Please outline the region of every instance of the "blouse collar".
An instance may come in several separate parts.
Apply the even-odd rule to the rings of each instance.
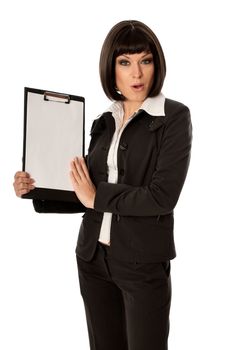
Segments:
[[[165,116],[165,107],[164,109],[165,103],[165,97],[161,92],[160,94],[154,97],[150,97],[146,98],[140,107],[139,110],[143,110],[148,114],[151,116]],[[105,112],[111,112],[114,117],[117,116],[122,116],[123,114],[123,105],[122,101],[114,101]]]

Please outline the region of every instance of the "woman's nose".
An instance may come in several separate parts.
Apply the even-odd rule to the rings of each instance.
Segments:
[[[141,77],[142,73],[142,72],[141,68],[139,64],[134,64],[132,68],[132,73],[133,77],[137,78]]]

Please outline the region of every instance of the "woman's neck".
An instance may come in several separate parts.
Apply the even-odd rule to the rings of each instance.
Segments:
[[[135,102],[124,101],[123,103],[124,115],[124,119],[126,120],[132,116],[140,107],[142,104],[142,102],[141,101]]]

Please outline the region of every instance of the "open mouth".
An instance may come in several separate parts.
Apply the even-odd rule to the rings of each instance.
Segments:
[[[131,86],[134,90],[139,91],[143,90],[144,86],[144,84],[135,84]]]

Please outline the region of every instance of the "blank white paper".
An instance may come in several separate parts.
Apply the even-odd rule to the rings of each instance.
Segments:
[[[25,169],[35,181],[35,187],[64,190],[73,190],[69,175],[71,160],[76,156],[82,156],[83,144],[83,123],[84,103],[80,101],[70,100],[69,105],[62,102],[44,101],[44,95],[30,92],[28,92],[27,109],[26,140]]]

